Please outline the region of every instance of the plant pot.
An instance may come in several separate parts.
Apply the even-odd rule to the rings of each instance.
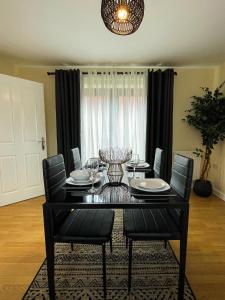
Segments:
[[[199,179],[195,181],[193,189],[195,193],[199,196],[204,197],[209,197],[212,193],[212,185],[210,181],[206,180],[207,181],[203,181]]]

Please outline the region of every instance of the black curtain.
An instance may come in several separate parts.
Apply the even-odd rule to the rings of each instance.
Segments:
[[[173,129],[173,97],[174,75],[174,70],[172,69],[152,71],[148,71],[148,84],[147,107],[147,117],[146,140],[146,159],[152,165],[154,161],[155,149],[156,147],[163,148],[165,156],[165,161],[163,171],[163,179],[169,182],[171,177],[172,155]]]
[[[73,165],[73,161],[71,149],[78,146],[80,150],[80,70],[55,70],[55,80],[56,102],[56,112],[57,134],[57,141],[58,153],[63,154],[64,158],[67,175],[74,169]]]

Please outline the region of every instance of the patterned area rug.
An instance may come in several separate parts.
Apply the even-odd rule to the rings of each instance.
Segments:
[[[107,247],[107,256],[106,260],[107,266],[107,299],[119,300],[123,300],[127,299],[131,300],[138,299],[143,300],[156,299],[158,300],[177,299],[178,268],[178,264],[174,254],[169,244],[165,249],[162,241],[138,242],[133,242],[133,263],[132,292],[128,295],[127,290],[128,252],[125,246],[125,239],[122,233],[122,210],[116,210],[116,216],[113,231],[113,254],[110,253],[109,244]],[[102,278],[102,265],[101,246],[89,245],[74,245],[74,251],[71,251],[70,244],[57,244],[55,252],[55,273],[56,299],[81,299],[98,300],[103,299]],[[23,300],[40,299],[49,299],[47,285],[46,260],[44,262],[24,296]],[[196,299],[187,281],[185,287],[185,299]]]

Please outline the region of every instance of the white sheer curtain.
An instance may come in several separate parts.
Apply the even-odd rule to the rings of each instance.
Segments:
[[[133,72],[126,74],[122,74],[107,72],[99,74],[96,72],[90,72],[81,76],[81,152],[83,164],[89,157],[98,156],[98,149],[112,147],[131,147],[134,153],[138,153],[141,159],[145,159],[146,125],[147,86],[147,73],[141,73]]]

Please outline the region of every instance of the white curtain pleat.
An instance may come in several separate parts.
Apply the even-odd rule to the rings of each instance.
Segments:
[[[147,86],[147,73],[140,74],[133,72],[130,74],[121,74],[113,73],[97,74],[97,72],[92,72],[81,76],[81,152],[83,164],[88,158],[98,156],[99,149],[113,147],[131,147],[134,153],[138,153],[141,159],[145,159],[146,127]]]

